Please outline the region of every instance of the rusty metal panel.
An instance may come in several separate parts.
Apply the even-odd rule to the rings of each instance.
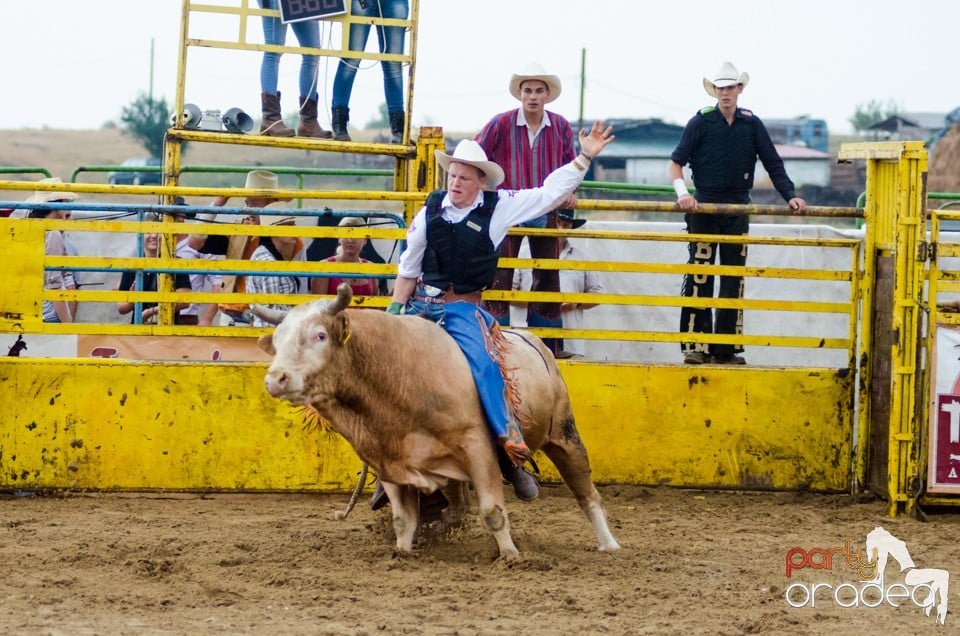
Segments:
[[[305,426],[299,412],[269,397],[262,387],[263,364],[138,363],[121,361],[51,360],[5,358],[0,363],[0,394],[6,407],[0,415],[0,488],[25,489],[68,488],[105,490],[118,489],[221,490],[344,490],[351,487],[361,463],[341,437]]]
[[[361,463],[340,436],[304,427],[300,413],[269,397],[262,387],[263,364],[141,363],[120,361],[50,360],[0,358],[0,396],[5,404],[17,404],[0,414],[0,489],[80,488],[85,489],[257,491],[261,490],[346,491],[352,487]],[[748,489],[808,489],[818,491],[844,491],[850,486],[852,442],[851,379],[845,370],[617,365],[579,362],[563,364],[579,428],[590,455],[596,482]],[[548,459],[538,461],[547,480],[560,479]]]
[[[732,368],[710,365],[700,367],[573,363],[563,365],[581,435],[588,450],[595,480],[603,482],[756,490],[777,489],[808,489],[818,491],[844,491],[851,486],[853,377],[846,369]]]
[[[877,256],[876,261],[876,275],[874,291],[875,302],[872,309],[873,321],[873,356],[871,369],[870,418],[868,453],[867,486],[874,493],[885,498],[888,496],[888,465],[891,371],[891,353],[894,337],[892,326],[893,289],[894,285],[894,260],[888,256]]]

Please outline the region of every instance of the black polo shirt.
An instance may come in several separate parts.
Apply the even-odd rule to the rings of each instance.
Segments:
[[[787,202],[796,196],[793,182],[788,178],[782,162],[764,125],[750,110],[737,108],[732,124],[728,124],[718,108],[706,107],[693,116],[686,125],[678,145],[670,158],[681,166],[690,164],[697,201],[719,203],[749,203],[749,193],[753,186],[756,163],[758,157],[776,189]]]

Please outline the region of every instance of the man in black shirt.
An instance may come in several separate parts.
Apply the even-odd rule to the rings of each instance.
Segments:
[[[798,197],[764,125],[751,111],[737,107],[738,98],[749,81],[748,73],[741,73],[728,61],[710,79],[703,78],[704,89],[718,101],[715,106],[703,108],[688,121],[678,145],[671,155],[669,173],[678,197],[678,206],[684,210],[688,233],[705,234],[742,235],[748,233],[749,221],[747,214],[697,214],[697,202],[748,204],[758,157],[777,191],[795,212],[803,212],[806,202]],[[716,309],[716,320],[710,308],[682,307],[680,333],[743,334],[743,313],[741,308]],[[715,262],[718,252],[720,265],[745,266],[747,245],[707,242],[690,242],[688,264],[710,265]],[[714,362],[725,364],[745,364],[742,345],[684,342],[681,346],[685,362],[691,364]],[[714,294],[714,276],[686,274],[681,292],[684,297],[712,298]],[[719,298],[743,298],[743,278],[739,276],[720,276]],[[689,195],[683,177],[683,167],[689,163],[696,195]]]

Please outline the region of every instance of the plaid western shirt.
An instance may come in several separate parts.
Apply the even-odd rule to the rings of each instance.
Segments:
[[[519,108],[498,115],[489,121],[476,138],[490,160],[496,163],[504,170],[505,178],[499,188],[513,190],[540,187],[547,175],[554,170],[576,158],[577,152],[574,147],[572,127],[565,118],[549,111],[544,111],[544,124],[531,145],[525,118]]]

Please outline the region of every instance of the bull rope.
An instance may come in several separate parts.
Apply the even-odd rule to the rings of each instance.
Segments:
[[[355,506],[357,501],[365,486],[369,468],[368,464],[364,461],[357,484],[353,491],[350,499],[344,511],[337,512],[334,517],[338,520],[345,520]]]
[[[520,393],[516,367],[507,367],[505,361],[509,342],[500,328],[499,324],[495,323],[489,332],[490,342],[493,346],[494,358],[504,379],[507,403],[522,429],[524,424],[529,428],[533,425],[531,416],[522,409],[522,399]]]
[[[332,430],[328,423],[312,405],[303,405],[299,410],[304,423],[304,428],[309,429],[321,429],[329,431]],[[345,520],[355,506],[357,501],[365,486],[369,470],[368,464],[363,462],[358,482],[344,511],[339,511],[334,515],[337,520]]]

